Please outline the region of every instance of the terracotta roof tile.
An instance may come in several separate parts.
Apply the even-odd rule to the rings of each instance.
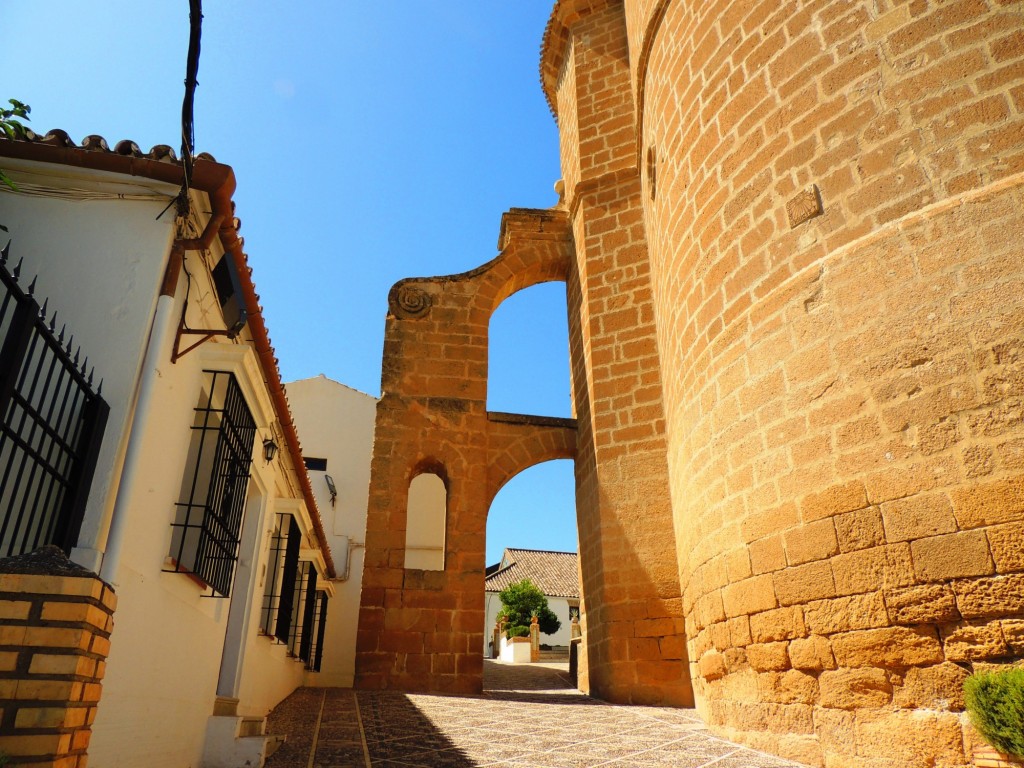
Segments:
[[[117,142],[112,149],[107,140],[102,136],[93,134],[85,137],[80,144],[75,142],[66,131],[59,129],[52,129],[41,135],[27,129],[23,138],[16,140],[29,143],[107,153],[146,159],[175,164],[180,163],[173,148],[168,145],[160,144],[154,146],[147,152],[143,152],[138,144],[128,138]],[[195,156],[216,162],[215,158],[208,153],[200,153]]]
[[[568,552],[557,552],[507,548],[502,559],[510,564],[498,569],[485,579],[485,592],[499,592],[514,583],[527,578],[537,586],[545,595],[557,597],[579,598],[580,594],[578,578],[578,557],[576,553]]]

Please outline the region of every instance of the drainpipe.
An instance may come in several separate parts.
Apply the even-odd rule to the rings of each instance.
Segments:
[[[156,381],[159,377],[161,355],[175,329],[174,310],[174,297],[186,250],[202,250],[209,247],[223,219],[223,215],[214,215],[210,220],[199,239],[178,239],[172,244],[169,258],[155,312],[151,334],[146,348],[136,404],[101,567],[99,576],[106,582],[115,587],[122,550],[129,503],[134,487],[142,445],[151,410],[150,406]]]

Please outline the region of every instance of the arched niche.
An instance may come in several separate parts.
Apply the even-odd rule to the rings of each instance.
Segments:
[[[415,476],[410,482],[408,492],[405,549],[405,568],[409,569],[443,571],[445,566],[445,533],[447,518],[447,488],[441,476],[432,472],[424,472]]]

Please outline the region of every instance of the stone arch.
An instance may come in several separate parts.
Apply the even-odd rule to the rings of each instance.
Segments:
[[[390,291],[371,480],[356,662],[357,687],[450,692],[482,691],[482,659],[486,518],[491,499],[504,482],[525,467],[552,458],[575,457],[575,421],[486,412],[488,324],[495,309],[509,295],[539,283],[567,279],[573,242],[564,212],[516,209],[503,216],[498,257],[478,268],[458,275],[401,280]],[[444,551],[445,571],[405,569],[405,534],[408,526],[406,492],[395,492],[426,471],[444,478],[447,492],[447,518]]]
[[[574,420],[548,417],[524,416],[513,414],[490,412],[488,418],[496,434],[501,435],[502,439],[493,439],[489,448],[487,486],[487,504],[488,510],[496,495],[506,483],[524,470],[550,460],[576,458],[576,429]]]

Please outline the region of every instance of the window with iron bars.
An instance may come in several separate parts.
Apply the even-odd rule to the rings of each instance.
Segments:
[[[306,606],[309,598],[315,596],[316,570],[309,561],[302,561],[298,567],[292,589],[293,593],[292,613],[289,631],[288,649],[290,654],[304,661],[308,658],[309,645],[307,641]]]
[[[186,473],[175,515],[170,553],[173,571],[186,572],[198,577],[216,596],[229,597],[237,557],[256,432],[256,426],[234,374],[222,371],[204,371],[203,385],[194,418]]]
[[[319,672],[321,668],[327,615],[328,601],[327,594],[318,590],[315,594],[315,600],[313,612],[313,623],[309,636],[311,640],[311,646],[307,663],[307,668],[313,671]]]
[[[324,629],[326,622],[326,597],[323,592],[317,590],[318,574],[312,562],[299,560],[301,532],[294,517],[285,513],[279,514],[271,537],[260,623],[261,631],[287,645],[289,654],[307,663],[307,667],[319,670],[319,661],[313,662],[317,649],[322,647]]]
[[[277,636],[277,621],[284,581],[284,570],[292,528],[295,532],[294,539],[296,543],[293,549],[297,562],[299,534],[298,527],[291,515],[280,512],[276,517],[276,524],[270,540],[270,547],[265,579],[261,615],[260,628],[263,633],[269,636]]]

